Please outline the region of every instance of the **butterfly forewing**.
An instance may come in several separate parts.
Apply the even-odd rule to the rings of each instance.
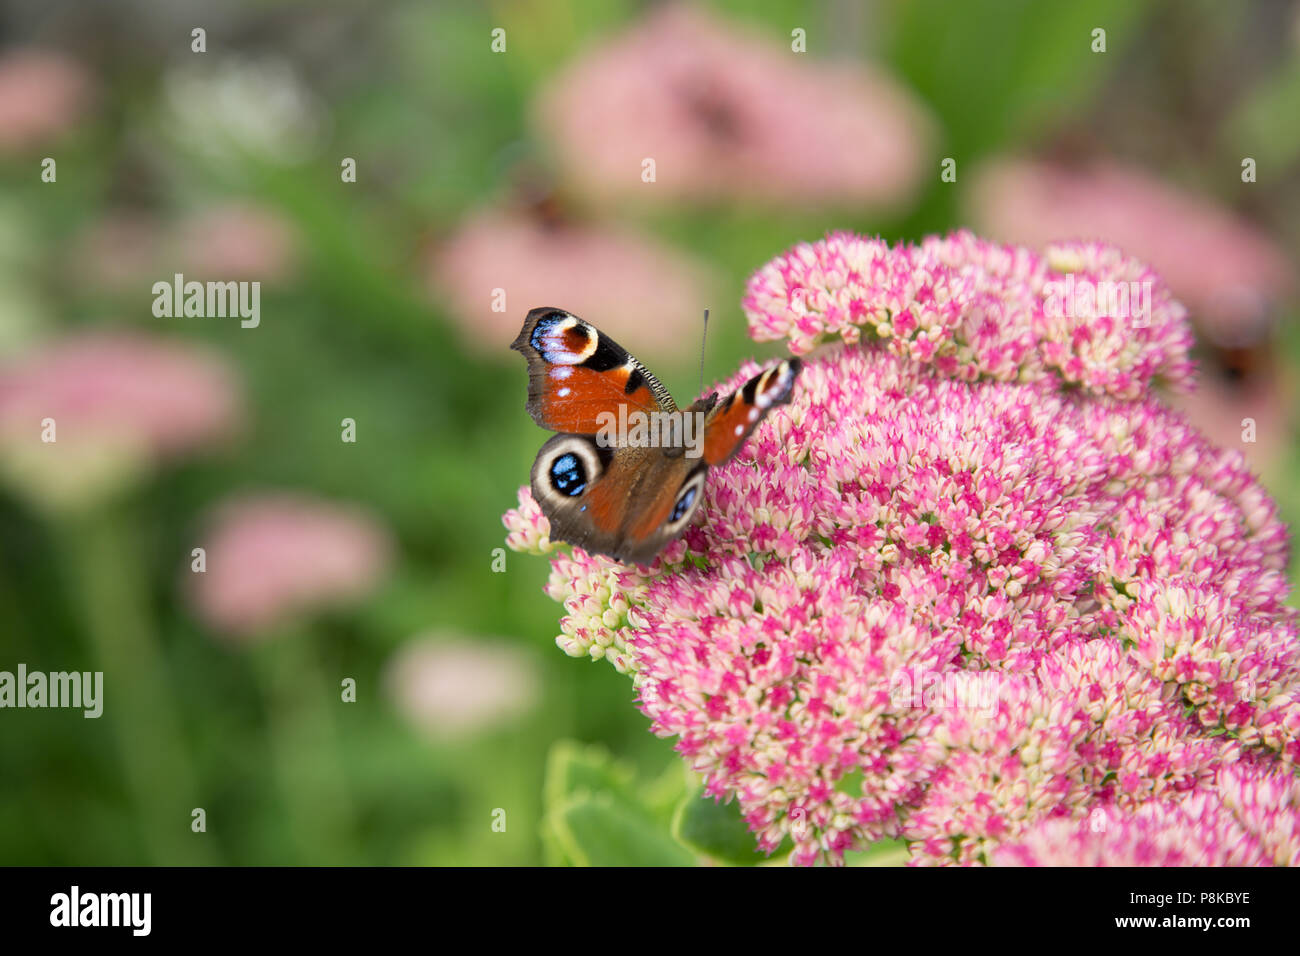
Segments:
[[[530,377],[527,409],[539,426],[552,431],[594,435],[600,430],[600,413],[617,410],[620,405],[640,412],[673,411],[676,407],[664,386],[622,347],[583,320],[560,309],[540,308],[530,311],[519,335],[510,347],[526,356]]]
[[[717,466],[730,459],[740,448],[753,430],[774,406],[789,403],[795,380],[802,366],[801,360],[795,358],[775,365],[750,379],[736,391],[713,407],[706,424],[703,453],[704,460],[711,466]]]

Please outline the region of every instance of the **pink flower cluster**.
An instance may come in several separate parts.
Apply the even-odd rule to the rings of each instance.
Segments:
[[[1000,239],[1046,249],[1056,238],[1103,236],[1155,267],[1180,299],[1188,305],[1201,331],[1214,343],[1226,347],[1252,346],[1266,340],[1280,306],[1295,289],[1295,274],[1285,252],[1265,234],[1207,198],[1183,190],[1136,167],[1106,162],[1067,167],[1002,157],[983,165],[971,179],[965,202],[975,227]]]
[[[0,479],[43,507],[76,508],[114,494],[157,466],[221,443],[239,430],[244,406],[232,371],[216,352],[179,341],[124,331],[78,331],[0,361]]]
[[[655,734],[678,737],[677,748],[715,797],[737,801],[762,850],[790,846],[793,863],[834,862],[884,836],[907,840],[914,863],[988,863],[1001,848],[1021,846],[1023,861],[1103,812],[1120,859],[1162,812],[1200,828],[1217,858],[1292,860],[1295,839],[1259,835],[1294,833],[1300,814],[1294,799],[1263,802],[1236,773],[1288,794],[1300,748],[1300,650],[1295,612],[1285,606],[1286,530],[1238,451],[1217,449],[1150,393],[1154,381],[1191,384],[1185,316],[1156,279],[1149,323],[1123,329],[1097,315],[1053,316],[1046,300],[1059,263],[1096,279],[1150,274],[1104,245],[1066,245],[1045,257],[960,234],[900,248],[841,233],[779,257],[753,277],[745,303],[755,338],[789,337],[796,353],[835,334],[847,340],[808,358],[791,403],[772,411],[735,459],[712,473],[694,525],[650,567],[625,566],[577,548],[555,550],[547,592],[566,607],[557,644],[572,656],[604,657],[632,676]],[[540,553],[550,550],[546,521],[526,490],[505,518],[511,548]],[[734,388],[758,368],[749,362],[721,390]],[[1251,800],[1270,809],[1242,822]]]
[[[75,59],[60,52],[35,48],[18,48],[6,52],[0,59],[0,154],[18,154],[46,145],[73,130],[93,99],[91,76]]]
[[[709,288],[715,283],[710,273],[687,256],[631,230],[579,224],[550,225],[506,212],[484,211],[473,215],[431,255],[431,280],[440,301],[449,306],[468,347],[497,354],[519,332],[515,312],[494,310],[495,290],[504,290],[510,303],[564,302],[575,314],[598,317],[602,326],[616,341],[630,339],[634,329],[644,359],[674,356],[695,347],[700,318],[697,304],[709,300]]]
[[[71,334],[27,355],[0,364],[0,436],[20,435],[33,441],[45,416],[58,422],[65,437],[85,441],[110,437],[163,458],[187,452],[230,432],[239,418],[239,402],[230,370],[211,352],[190,345],[128,332],[92,332]]]
[[[600,40],[549,80],[534,106],[534,125],[552,144],[561,174],[577,189],[598,200],[702,201],[740,199],[759,204],[818,203],[839,200],[893,207],[906,202],[919,188],[933,139],[933,121],[923,106],[885,71],[856,62],[826,61],[791,51],[790,36],[777,40],[709,13],[703,5],[668,3],[656,5],[624,33]],[[645,160],[655,160],[655,179],[642,180]]]
[[[372,515],[358,508],[287,492],[232,497],[215,510],[204,538],[207,565],[204,573],[188,575],[191,597],[196,610],[209,626],[239,643],[268,638],[273,631],[315,611],[342,606],[365,598],[381,584],[390,563],[393,543],[386,529]]]
[[[892,352],[915,361],[933,363],[946,377],[1031,381],[1050,374],[1094,392],[1134,399],[1157,378],[1176,388],[1190,384],[1193,369],[1186,355],[1192,343],[1185,310],[1150,269],[1103,243],[1056,242],[1041,256],[1023,248],[981,241],[966,231],[912,245],[892,247],[883,241],[840,232],[816,243],[803,243],[759,270],[749,281],[743,303],[753,339],[761,342],[788,338],[791,352],[802,355],[834,336],[853,344],[863,336],[883,341]],[[1121,286],[1139,293],[1147,282],[1151,300],[1116,316],[1109,297],[1093,295],[1091,303],[1064,294],[1077,286],[1097,290]]]
[[[1300,865],[1300,783],[1293,774],[1233,768],[1222,772],[1217,791],[1199,790],[1176,802],[1155,801],[1141,805],[1131,813],[1121,813],[1114,807],[1095,809],[1084,822],[1058,818],[1036,824],[1019,839],[996,848],[991,855],[993,865],[1030,866],[1203,866]]]

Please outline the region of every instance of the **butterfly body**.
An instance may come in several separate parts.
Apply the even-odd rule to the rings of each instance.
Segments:
[[[668,543],[683,533],[703,498],[707,470],[728,460],[772,407],[788,402],[800,365],[798,359],[782,362],[756,376],[723,400],[712,394],[680,411],[660,381],[618,344],[578,317],[554,307],[531,310],[511,347],[525,355],[529,369],[528,411],[539,425],[556,433],[539,451],[531,472],[531,492],[551,524],[551,537],[627,562],[648,563]]]

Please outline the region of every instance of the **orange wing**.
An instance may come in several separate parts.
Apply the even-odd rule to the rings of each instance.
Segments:
[[[710,415],[705,428],[703,458],[711,466],[720,465],[732,457],[739,449],[752,431],[773,406],[789,402],[795,380],[802,366],[800,359],[792,359],[780,363],[755,376],[716,406]]]
[[[677,408],[663,385],[624,349],[579,317],[555,308],[541,308],[530,311],[512,348],[522,353],[528,362],[530,379],[527,410],[541,427],[562,433],[595,434],[600,430],[600,416],[604,413],[618,414],[620,405],[637,412],[672,411]]]

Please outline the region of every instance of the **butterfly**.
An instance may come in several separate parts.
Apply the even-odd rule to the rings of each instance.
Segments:
[[[701,503],[708,469],[728,461],[772,408],[789,402],[802,363],[797,359],[782,361],[748,380],[741,388],[720,400],[715,392],[680,411],[661,382],[624,349],[585,320],[555,307],[531,309],[512,348],[524,354],[529,372],[527,410],[540,427],[557,433],[542,446],[531,469],[531,494],[549,520],[552,537],[628,563],[646,564],[684,532]]]

